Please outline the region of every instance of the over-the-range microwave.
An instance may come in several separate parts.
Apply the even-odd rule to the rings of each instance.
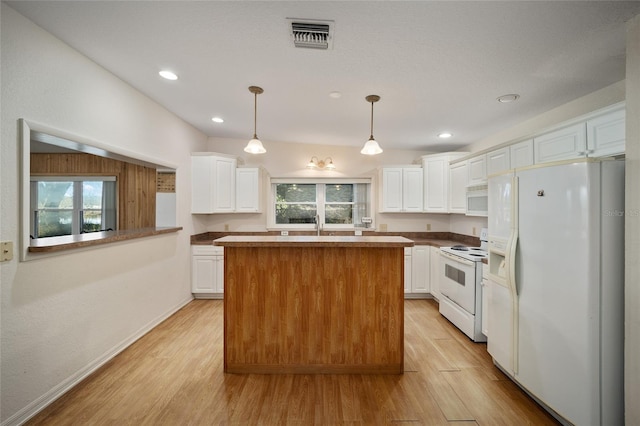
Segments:
[[[480,185],[468,186],[466,189],[466,215],[471,216],[488,216],[488,188],[487,184]]]

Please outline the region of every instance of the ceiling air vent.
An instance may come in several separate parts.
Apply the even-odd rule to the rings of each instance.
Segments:
[[[295,47],[302,48],[328,49],[332,47],[333,31],[333,21],[298,19],[288,18],[290,34]]]

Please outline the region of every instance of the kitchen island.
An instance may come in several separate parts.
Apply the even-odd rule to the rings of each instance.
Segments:
[[[401,237],[321,236],[228,236],[215,240],[213,244],[225,247],[224,266],[224,371],[230,373],[316,373],[399,374],[403,372],[404,350],[404,301],[403,280],[404,248],[414,244],[411,240]]]

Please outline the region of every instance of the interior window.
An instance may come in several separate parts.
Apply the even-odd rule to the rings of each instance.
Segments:
[[[31,181],[31,238],[38,238],[76,234],[117,229],[116,220],[117,203],[116,192],[116,177],[72,177],[66,176],[52,177],[32,176]]]

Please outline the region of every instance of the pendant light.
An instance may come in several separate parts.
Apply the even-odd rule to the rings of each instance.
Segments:
[[[371,105],[371,132],[369,140],[365,144],[361,151],[362,154],[369,155],[374,155],[382,153],[383,151],[377,142],[374,138],[373,133],[373,104],[380,100],[380,96],[376,95],[370,95],[365,98]]]
[[[257,95],[263,93],[263,89],[259,87],[255,86],[249,86],[249,91],[254,94],[254,133],[252,138],[244,149],[244,151],[253,154],[259,154],[266,153],[266,150],[257,136],[256,130],[257,116]]]

